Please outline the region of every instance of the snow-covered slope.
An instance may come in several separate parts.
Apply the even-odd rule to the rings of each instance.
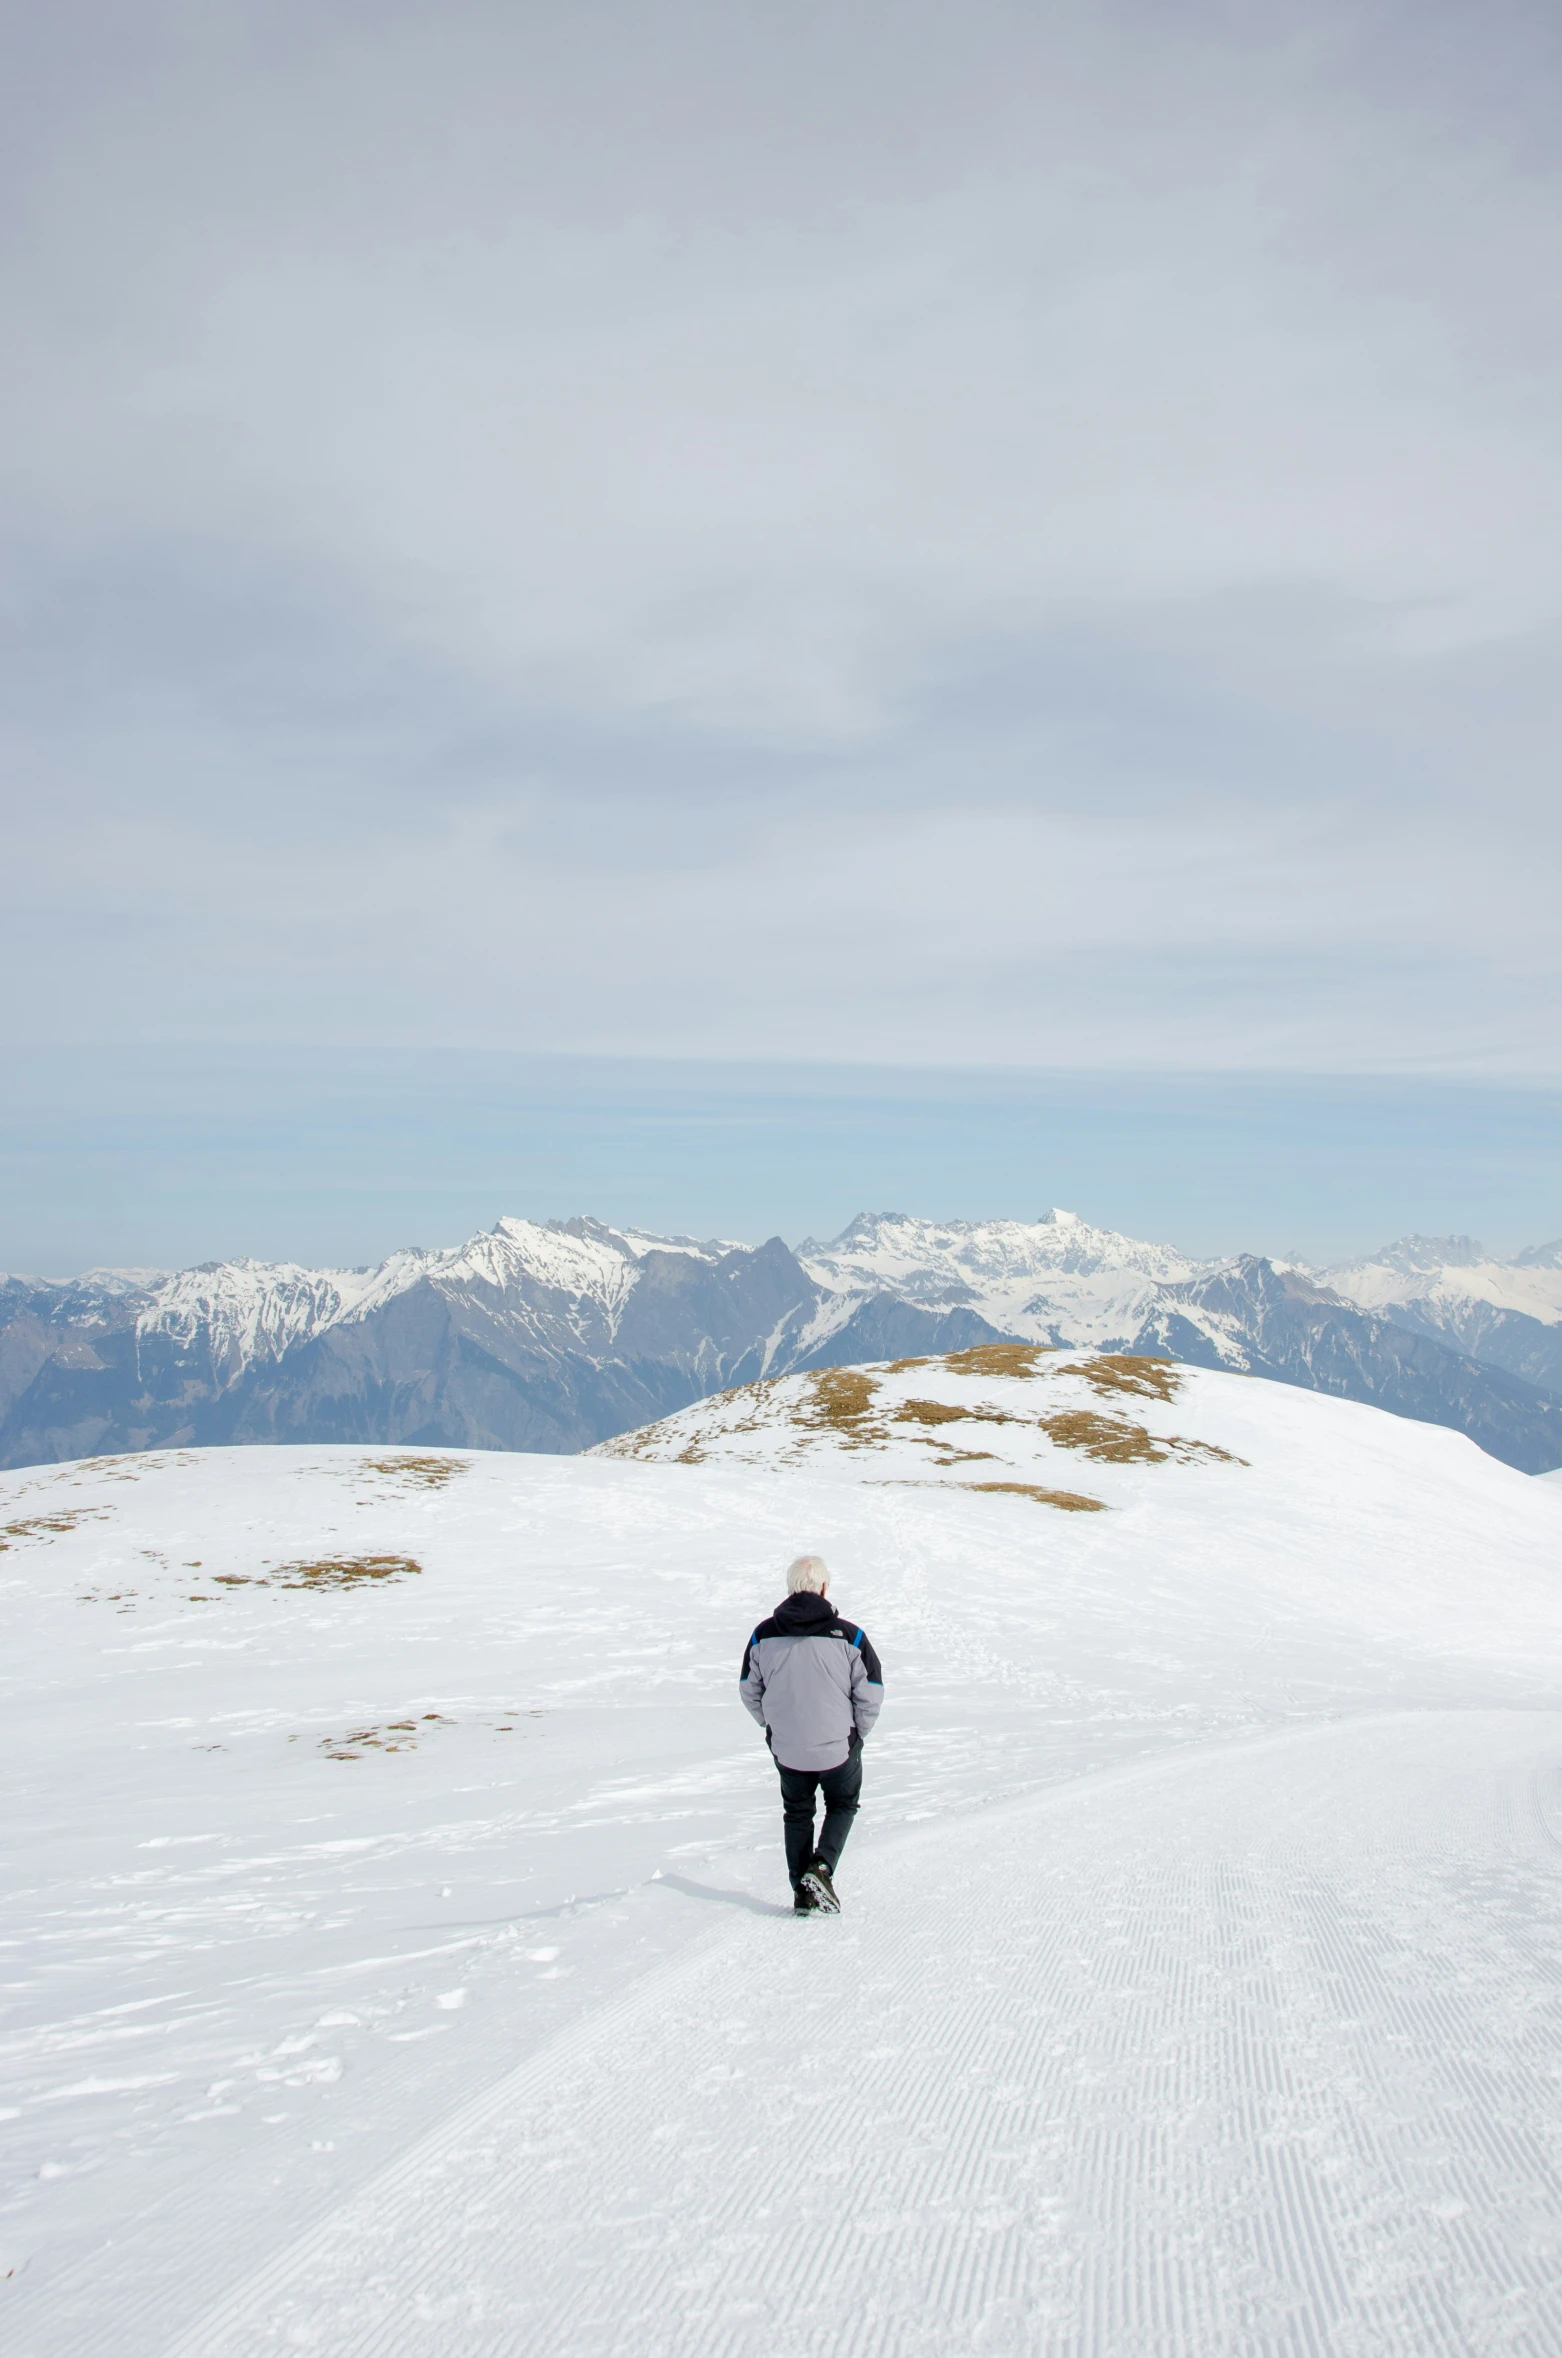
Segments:
[[[969,2358],[1291,2358],[1326,2350],[1549,2356],[1562,2338],[1555,1960],[1562,1915],[1562,1568],[1557,1496],[1445,1431],[1224,1372],[1106,1364],[1015,1350],[758,1383],[604,1455],[571,1458],[336,1448],[165,1452],[0,1476],[7,2015],[0,2050],[0,2340],[19,2358],[249,2358],[306,2348],[341,2358],[773,2358]],[[885,1660],[886,1698],[834,1924],[786,1913],[773,1770],[734,1693],[741,1643],[801,1547],[821,1549]]]

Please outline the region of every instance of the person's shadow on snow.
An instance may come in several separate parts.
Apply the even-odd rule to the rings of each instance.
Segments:
[[[682,1875],[663,1870],[657,1880],[696,1898],[733,1905],[761,1915],[790,1917],[794,1912],[791,1907],[768,1901],[743,1891],[704,1885]]]

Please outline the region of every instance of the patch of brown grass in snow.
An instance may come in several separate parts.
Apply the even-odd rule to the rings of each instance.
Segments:
[[[810,1376],[811,1396],[790,1421],[806,1430],[835,1431],[849,1447],[862,1447],[887,1439],[883,1426],[868,1422],[878,1388],[875,1378],[853,1368],[829,1368],[816,1371]]]
[[[95,1509],[79,1508],[18,1520],[0,1527],[0,1553],[14,1542],[48,1538],[69,1532],[85,1520],[105,1518],[110,1511],[105,1508]]]
[[[960,1420],[995,1425],[1030,1424],[1032,1420],[1001,1409],[981,1405],[966,1407],[945,1403],[919,1400],[905,1403],[897,1413],[897,1420],[937,1426]]]
[[[1057,1373],[1082,1377],[1099,1395],[1128,1394],[1170,1402],[1182,1386],[1182,1371],[1172,1362],[1134,1354],[1101,1354],[1060,1368]]]
[[[1161,1464],[1175,1458],[1183,1463],[1198,1459],[1230,1463],[1245,1463],[1218,1446],[1178,1436],[1155,1437],[1146,1428],[1085,1410],[1062,1412],[1039,1420],[1040,1426],[1058,1447],[1078,1450],[1100,1462]]]
[[[365,1459],[362,1463],[363,1470],[389,1477],[399,1478],[412,1484],[439,1490],[468,1470],[466,1462],[428,1454],[399,1454],[381,1459]]]
[[[259,1575],[214,1574],[214,1583],[227,1587],[246,1585],[270,1586],[309,1591],[346,1588],[364,1582],[391,1582],[421,1574],[422,1565],[408,1556],[386,1554],[328,1558],[282,1565]]]
[[[1052,1347],[1025,1343],[988,1343],[945,1355],[943,1365],[952,1373],[965,1375],[1027,1378],[1039,1375],[1037,1360],[1050,1352]]]
[[[989,1481],[957,1486],[988,1494],[1011,1494],[1025,1496],[1050,1507],[1071,1512],[1090,1512],[1107,1511],[1105,1502],[1084,1494],[1055,1490],[1038,1485],[1015,1481]]]

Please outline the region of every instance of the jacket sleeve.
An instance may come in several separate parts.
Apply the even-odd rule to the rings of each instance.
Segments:
[[[877,1720],[883,1701],[883,1675],[879,1658],[865,1634],[859,1631],[851,1656],[851,1681],[850,1696],[855,1729],[859,1739],[865,1739]]]
[[[740,1674],[740,1700],[761,1728],[765,1726],[763,1707],[764,1679],[760,1665],[756,1632],[745,1647]]]

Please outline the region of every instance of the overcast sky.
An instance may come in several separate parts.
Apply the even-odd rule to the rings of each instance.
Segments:
[[[1176,4],[516,4],[449,0],[55,0],[10,14],[0,87],[5,854],[0,883],[9,1032],[32,1043],[330,1041],[729,1059],[1562,1076],[1557,899],[1562,873],[1562,18],[1553,6]]]

